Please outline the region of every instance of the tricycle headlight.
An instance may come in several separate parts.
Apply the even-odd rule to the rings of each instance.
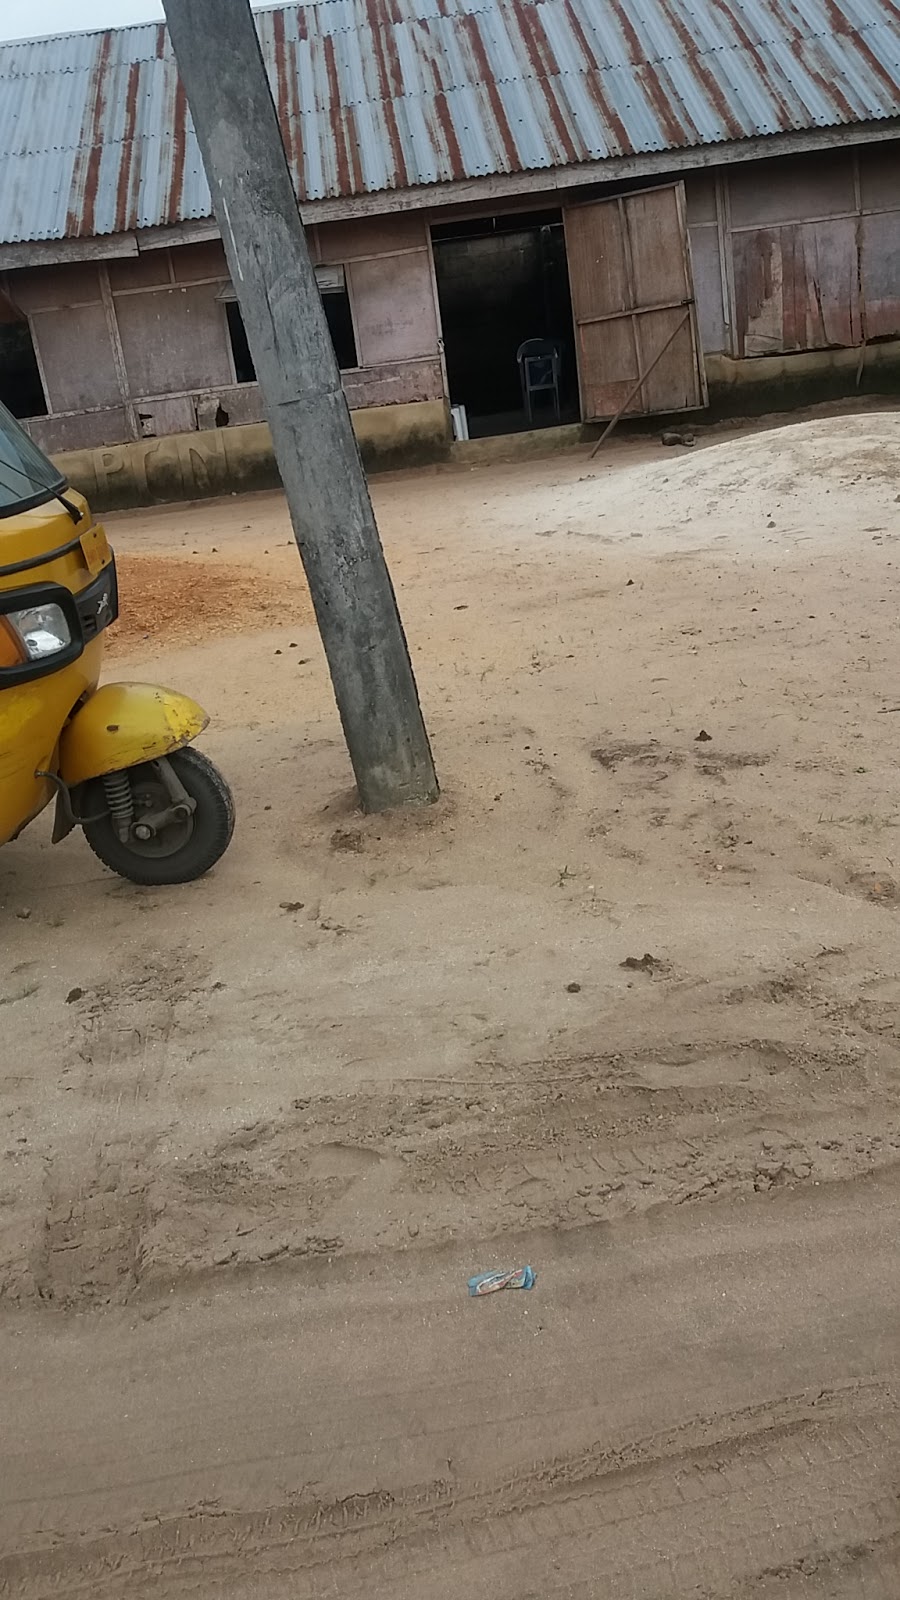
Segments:
[[[20,637],[27,660],[39,661],[65,650],[72,644],[72,636],[68,621],[61,607],[51,602],[8,613],[6,619]]]

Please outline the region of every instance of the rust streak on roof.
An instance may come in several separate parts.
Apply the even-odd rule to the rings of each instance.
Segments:
[[[130,225],[130,198],[131,180],[135,151],[134,145],[140,72],[140,63],[132,62],[129,68],[126,97],[122,155],[119,169],[117,186],[115,231],[125,232]]]
[[[555,92],[555,79],[560,73],[552,48],[540,21],[540,8],[524,5],[520,11],[525,44],[535,72],[535,77],[546,82],[545,100],[559,145],[567,164],[578,160],[577,149],[563,118]]]
[[[66,234],[83,232],[89,237],[94,231],[94,219],[103,149],[102,132],[105,107],[105,78],[111,50],[111,35],[107,34],[102,37],[101,46],[91,75],[87,105],[87,125],[76,155],[76,171],[73,180],[73,201],[80,198],[80,211],[70,204]]]
[[[895,81],[893,76],[883,65],[872,50],[867,34],[868,30],[863,28],[859,30],[856,40],[856,46],[861,56],[871,71],[878,79],[883,88],[889,90]],[[841,37],[841,50],[845,49],[850,29],[847,20],[837,0],[821,0],[833,32]],[[895,48],[895,62],[897,52]]]
[[[172,137],[172,157],[165,217],[163,221],[171,223],[177,220],[181,205],[183,186],[186,149],[187,121],[186,114],[187,108],[185,91],[179,78],[176,85]]]
[[[435,120],[440,130],[440,138],[435,140],[439,153],[442,145],[447,155],[451,171],[455,172],[463,168],[463,158],[452,113],[441,82],[438,63],[432,58],[428,64],[434,85],[432,103]]]
[[[474,63],[486,88],[504,157],[504,170],[511,172],[516,170],[519,162],[517,146],[488,57],[484,42],[475,18],[470,13],[463,18],[463,24]]]
[[[289,73],[285,32],[285,19],[283,10],[276,10],[272,16],[272,27],[274,42],[274,61],[276,73],[276,89],[274,99],[283,143],[287,159],[293,170],[296,170],[296,152],[294,148],[293,130],[294,122],[291,113],[291,78],[295,78],[295,73]]]
[[[400,186],[406,182],[406,164],[394,101],[402,94],[402,77],[396,55],[385,48],[386,40],[389,36],[390,22],[384,0],[365,0],[381,99],[384,110],[386,129],[390,147],[392,165]]]
[[[352,194],[352,168],[349,151],[346,125],[339,84],[333,36],[327,33],[322,42],[329,103],[332,109],[332,123],[331,128],[336,162],[338,191],[343,194]]]
[[[727,91],[718,80],[714,68],[708,64],[709,58],[698,53],[695,68],[698,81],[702,86],[710,103],[721,119],[723,125],[731,138],[741,138],[741,122],[732,110]],[[689,52],[692,41],[689,30],[679,15],[677,4],[666,5],[667,17],[685,53]],[[746,48],[752,50],[752,45],[745,33]]]

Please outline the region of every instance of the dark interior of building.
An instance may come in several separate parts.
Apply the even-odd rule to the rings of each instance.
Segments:
[[[7,313],[9,321],[3,317],[4,303],[0,301],[0,399],[16,417],[24,418],[47,415],[47,406],[40,374],[28,323]]]
[[[432,227],[432,237],[451,404],[464,406],[471,438],[577,420],[579,413],[571,303],[561,212],[503,215]],[[518,352],[526,340],[551,341],[558,349],[557,363],[532,364],[527,370],[531,385],[540,384],[531,395],[531,419],[527,414]]]
[[[338,365],[341,371],[356,368],[358,362],[351,308],[346,288],[342,287],[339,291],[322,293],[322,302]],[[239,305],[236,300],[230,299],[224,303],[237,383],[252,383],[256,381],[256,372]]]

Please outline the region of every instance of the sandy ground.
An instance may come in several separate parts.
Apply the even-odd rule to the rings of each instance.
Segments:
[[[109,671],[172,682],[206,702],[214,721],[203,743],[234,782],[240,821],[231,851],[210,878],[179,890],[139,891],[109,877],[77,837],[51,851],[46,818],[0,856],[0,1268],[3,1389],[0,1593],[28,1600],[320,1600],[527,1600],[877,1600],[900,1595],[897,1207],[900,1196],[900,1037],[897,575],[900,559],[900,414],[821,419],[674,451],[644,442],[537,463],[381,479],[374,490],[445,792],[423,813],[364,819],[354,811],[347,760],[282,501],[274,494],[109,519],[122,564],[125,610]],[[470,1273],[528,1260],[539,1274],[535,1291],[468,1300]]]

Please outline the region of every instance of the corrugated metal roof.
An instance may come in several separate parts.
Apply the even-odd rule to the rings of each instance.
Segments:
[[[580,162],[900,116],[900,6],[892,0],[310,0],[257,13],[258,28],[300,200],[330,199],[497,174],[551,169]],[[212,208],[200,155],[163,23],[0,46],[0,238],[5,242],[99,235],[207,217]]]

